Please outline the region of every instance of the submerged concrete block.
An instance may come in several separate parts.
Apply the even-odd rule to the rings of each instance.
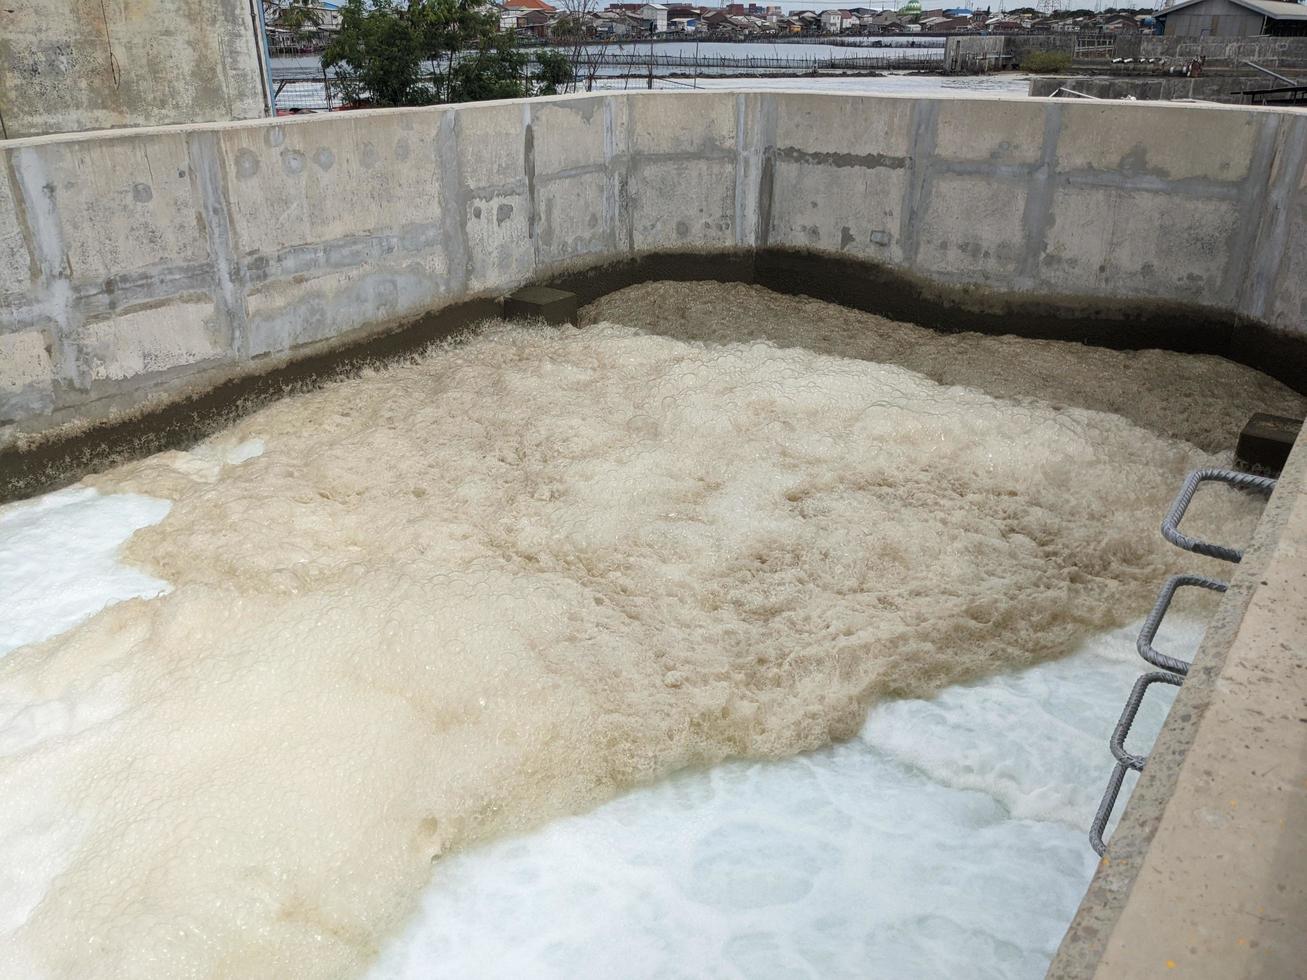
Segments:
[[[1240,468],[1270,475],[1278,475],[1284,466],[1295,441],[1302,429],[1304,420],[1256,412],[1245,425],[1239,437],[1236,449],[1236,461]]]
[[[503,307],[505,319],[541,319],[550,324],[576,323],[578,306],[576,294],[544,286],[528,286],[508,296]]]

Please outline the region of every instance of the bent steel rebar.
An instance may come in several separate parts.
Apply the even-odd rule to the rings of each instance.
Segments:
[[[1148,688],[1155,683],[1169,684],[1178,687],[1184,682],[1182,677],[1168,671],[1154,671],[1140,676],[1133,686],[1110,740],[1110,747],[1116,761],[1091,825],[1089,835],[1091,845],[1097,854],[1103,856],[1107,846],[1103,836],[1119,795],[1127,770],[1142,772],[1148,759],[1148,755],[1139,755],[1129,752],[1125,747],[1125,742]]]
[[[1275,488],[1276,480],[1227,469],[1209,467],[1196,469],[1189,474],[1162,523],[1161,532],[1164,538],[1181,549],[1235,563],[1242,560],[1243,550],[1190,537],[1179,531],[1178,526],[1200,485],[1204,482],[1215,481],[1225,483],[1236,488],[1250,490],[1269,495]]]
[[[1178,588],[1185,586],[1192,586],[1223,593],[1227,590],[1227,584],[1218,580],[1191,574],[1181,574],[1170,577],[1164,585],[1137,638],[1136,645],[1137,651],[1144,660],[1152,665],[1185,676],[1191,666],[1190,662],[1163,654],[1152,646],[1163,619]]]

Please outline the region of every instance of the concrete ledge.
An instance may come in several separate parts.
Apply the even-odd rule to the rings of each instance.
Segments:
[[[1302,836],[1307,819],[1307,441],[1299,438],[1191,668],[1089,889],[1047,975],[1054,980],[1184,976],[1220,980],[1236,977],[1298,977],[1307,958],[1307,845]]]

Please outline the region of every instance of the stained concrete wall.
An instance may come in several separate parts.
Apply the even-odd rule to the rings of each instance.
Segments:
[[[1307,37],[1246,37],[1232,38],[1214,37],[1210,38],[1133,34],[1117,36],[1113,45],[1113,56],[1124,58],[1167,58],[1173,60],[1186,60],[1205,57],[1210,65],[1238,65],[1247,60],[1269,68],[1307,68]]]
[[[7,0],[0,9],[0,135],[11,138],[122,127],[257,118],[267,114],[266,79],[254,0]]]
[[[881,265],[981,298],[1013,293],[1081,303],[1124,298],[1207,304],[1299,333],[1307,316],[1307,117],[1273,110],[792,93],[650,93],[600,95],[40,138],[0,144],[6,177],[0,184],[0,445],[67,421],[99,418],[189,385],[204,385],[476,295],[497,295],[537,277],[663,250],[746,253],[756,248],[799,247]]]
[[[1019,66],[1026,56],[1035,52],[1058,52],[1073,56],[1076,45],[1076,36],[1071,34],[1045,34],[1039,35],[951,36],[947,38],[943,63],[944,71],[968,73],[989,71],[1005,67]]]
[[[1100,99],[1184,100],[1189,99],[1245,104],[1246,98],[1241,92],[1284,85],[1262,74],[1249,72],[1245,74],[1209,74],[1192,77],[1163,75],[1138,77],[1070,76],[1037,76],[1030,79],[1028,94],[1035,97],[1050,96],[1062,88]]]

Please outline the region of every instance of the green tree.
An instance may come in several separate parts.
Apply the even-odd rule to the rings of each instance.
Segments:
[[[1032,73],[1048,73],[1053,74],[1066,72],[1070,67],[1072,60],[1072,53],[1061,51],[1031,51],[1024,56],[1020,64],[1021,71]]]
[[[403,106],[519,97],[540,91],[550,95],[571,73],[569,64],[566,71],[552,58],[546,58],[538,84],[529,77],[527,56],[516,47],[513,34],[500,30],[498,15],[479,0],[374,0],[370,8],[360,0],[349,0],[342,12],[341,28],[322,56],[323,67],[334,71],[347,101],[383,106]]]
[[[368,102],[378,106],[407,106],[429,104],[436,100],[431,87],[422,78],[423,38],[412,17],[410,8],[401,8],[392,0],[374,0],[371,9],[363,7],[363,0],[349,0],[342,11],[340,28],[322,54],[323,69],[333,69],[344,99],[352,103]]]
[[[557,51],[545,49],[540,51],[536,57],[538,70],[536,95],[554,95],[572,84],[576,78],[573,65],[565,55]]]
[[[276,19],[277,26],[291,31],[298,35],[317,30],[321,25],[321,17],[317,10],[305,3],[292,2],[282,6],[279,10]]]
[[[593,32],[581,16],[570,13],[565,13],[556,20],[550,29],[550,35],[555,38],[564,39],[572,39],[589,37]]]

